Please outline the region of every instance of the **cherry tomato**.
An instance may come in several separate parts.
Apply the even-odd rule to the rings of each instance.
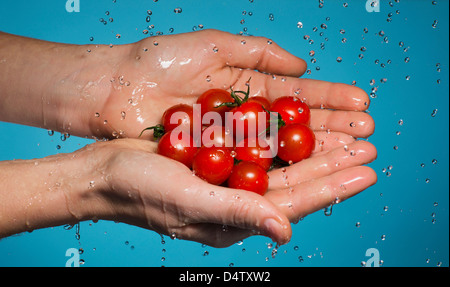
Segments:
[[[248,102],[256,102],[262,105],[266,110],[270,110],[270,106],[271,106],[270,102],[267,98],[260,96],[255,96],[253,97],[249,97],[247,101]]]
[[[264,195],[267,190],[268,186],[268,176],[265,170],[259,165],[253,162],[242,161],[233,167],[231,174],[228,179],[228,187],[238,189],[242,189],[254,192],[259,194]]]
[[[234,160],[231,154],[231,150],[227,148],[215,147],[201,147],[198,151],[193,160],[192,168],[195,175],[208,182],[212,184],[219,185],[226,181],[230,174],[234,164]]]
[[[293,124],[295,123],[309,125],[310,121],[310,110],[308,106],[303,102],[296,97],[290,96],[288,97],[282,97],[278,98],[273,102],[271,106],[270,111],[279,113],[286,125]]]
[[[183,130],[188,131],[192,134],[193,126],[193,107],[185,104],[178,104],[167,109],[164,113],[162,117],[162,123],[166,133],[172,130],[181,124]],[[176,123],[171,123],[171,117],[177,112],[181,112],[181,119],[177,114],[178,121],[174,118],[173,122],[176,121]]]
[[[256,163],[260,165],[263,169],[267,171],[270,167],[273,161],[272,155],[270,150],[270,146],[262,147],[259,142],[263,138],[247,138],[242,141],[236,145],[235,152],[236,152],[235,159],[245,161],[251,161]]]
[[[312,130],[307,126],[303,124],[290,124],[279,129],[278,138],[278,149],[277,156],[284,161],[291,163],[298,162],[310,156],[315,146],[315,136]]]
[[[170,131],[162,136],[158,144],[158,154],[162,155],[180,162],[184,164],[189,168],[191,168],[195,154],[197,153],[198,148],[193,145],[193,141],[191,136],[186,132],[181,132],[177,135]]]
[[[212,126],[207,127],[203,130],[202,135],[202,146],[211,147],[211,146],[222,147],[227,147],[232,149],[234,146],[234,138],[230,131],[226,130],[227,129],[223,126],[212,125]]]
[[[219,113],[222,119],[222,123],[224,122],[225,118],[224,119],[225,112],[231,111],[232,107],[228,107],[224,105],[220,106],[221,104],[226,103],[233,103],[234,101],[229,92],[225,90],[219,89],[210,89],[205,92],[198,98],[196,103],[201,105],[201,115],[203,119],[204,114],[211,111]]]
[[[227,113],[226,124],[229,127],[233,127],[233,131],[238,142],[239,141],[248,137],[254,137],[259,135],[259,133],[263,132],[268,126],[269,115],[258,102],[245,102],[240,106],[236,107],[229,113]]]

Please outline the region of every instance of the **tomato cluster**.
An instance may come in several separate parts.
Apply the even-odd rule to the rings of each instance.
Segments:
[[[277,165],[285,165],[294,163],[309,157],[315,145],[315,137],[313,131],[309,128],[310,120],[310,111],[308,106],[297,97],[289,96],[279,98],[271,103],[265,98],[259,96],[249,97],[249,86],[247,91],[228,91],[220,89],[211,89],[203,93],[197,100],[196,105],[179,104],[171,107],[165,111],[162,117],[162,123],[144,130],[153,129],[155,138],[159,139],[158,148],[158,153],[182,163],[192,170],[195,175],[212,184],[227,186],[231,188],[248,190],[264,195],[268,187],[268,178],[267,171]],[[198,118],[198,127],[196,127],[196,114]],[[275,134],[271,133],[275,129]]]

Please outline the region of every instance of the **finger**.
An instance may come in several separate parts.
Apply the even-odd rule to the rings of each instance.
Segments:
[[[377,176],[374,170],[366,166],[358,166],[345,169],[324,177],[302,183],[293,187],[282,190],[270,191],[264,195],[283,211],[283,212],[292,222],[296,222],[307,215],[331,205],[339,203],[355,195],[377,182]]]
[[[211,36],[215,38],[215,43],[217,52],[223,59],[223,61],[227,66],[245,69],[257,70],[261,72],[286,75],[297,77],[303,75],[306,70],[306,62],[302,59],[295,56],[283,49],[273,41],[264,37],[246,36],[236,35],[220,31],[210,30],[206,33],[214,33]]]
[[[339,171],[352,167],[367,164],[375,160],[377,153],[376,149],[371,143],[364,141],[357,141],[345,147],[340,147],[318,156],[309,158],[297,163],[281,169],[276,169],[269,172],[269,190],[276,189],[283,189],[290,185],[297,185],[307,181],[327,176]]]
[[[176,231],[176,234],[182,234],[181,239],[194,241],[209,245],[209,246],[218,248],[222,248],[230,246],[244,239],[253,235],[256,235],[255,231],[251,230],[242,229],[231,226],[227,226],[223,225],[206,223],[200,223],[196,224],[190,224],[186,226],[182,227]]]
[[[243,190],[232,189],[209,184],[199,179],[201,183],[197,184],[196,187],[191,187],[189,192],[191,195],[184,204],[195,206],[198,212],[194,214],[189,214],[190,223],[215,223],[221,225],[231,226],[246,230],[255,230],[269,237],[273,240],[281,244],[287,243],[290,239],[292,232],[289,221],[273,204],[263,197],[255,193]]]
[[[332,131],[336,131],[346,133],[357,138],[366,138],[373,134],[375,127],[374,119],[368,114],[363,112],[345,111],[336,111],[321,109],[311,109],[311,127],[313,130]]]
[[[326,131],[328,132],[316,131],[314,133],[316,138],[314,150],[312,152],[311,157],[317,156],[322,154],[323,152],[327,152],[336,148],[344,146],[355,142],[355,138],[350,135],[343,133]]]
[[[361,89],[357,87],[340,83],[333,83],[324,81],[308,79],[300,79],[292,77],[287,77],[275,75],[268,75],[246,70],[247,71],[235,71],[235,73],[240,75],[240,79],[236,84],[237,87],[243,89],[248,79],[251,77],[251,95],[257,95],[264,96],[273,102],[277,97],[288,96],[296,96],[307,103],[310,108],[319,108],[343,110],[358,111],[363,111],[367,110],[370,104],[370,100],[367,94]]]

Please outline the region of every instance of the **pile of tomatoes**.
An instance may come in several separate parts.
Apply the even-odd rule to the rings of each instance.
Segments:
[[[249,98],[249,85],[247,91],[230,91],[219,89],[211,89],[203,93],[197,100],[196,105],[179,104],[171,107],[165,111],[162,117],[162,123],[144,130],[153,129],[154,139],[159,139],[158,146],[158,153],[182,163],[192,170],[195,175],[211,184],[227,186],[231,188],[250,190],[263,196],[268,187],[268,171],[275,166],[292,164],[309,157],[315,146],[315,137],[313,131],[309,128],[310,120],[310,108],[298,98],[293,96],[280,97],[271,103],[264,97],[257,96]],[[208,121],[210,115],[216,115],[215,120]],[[198,126],[194,125],[197,116]],[[173,119],[175,113],[177,117]]]

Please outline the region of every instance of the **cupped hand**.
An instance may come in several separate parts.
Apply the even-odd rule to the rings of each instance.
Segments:
[[[345,133],[355,137],[365,137],[373,133],[374,125],[372,118],[362,111],[368,109],[369,99],[366,93],[359,88],[349,85],[297,78],[303,75],[306,69],[306,62],[284,50],[271,40],[263,37],[241,36],[215,30],[206,30],[197,32],[182,34],[150,37],[128,46],[127,56],[119,62],[112,73],[110,93],[98,108],[96,116],[91,117],[92,129],[106,138],[127,137],[136,138],[144,128],[158,124],[165,109],[180,103],[193,104],[202,93],[211,88],[247,90],[246,84],[250,84],[250,96],[264,96],[271,100],[281,96],[297,96],[306,102],[312,110],[311,119],[311,127],[316,131]],[[151,133],[146,133],[143,138],[151,138]]]
[[[118,221],[146,228],[173,237],[199,242],[218,247],[225,247],[252,235],[264,235],[281,244],[287,243],[291,236],[291,229],[288,218],[271,202],[258,194],[209,184],[196,176],[183,164],[155,153],[157,145],[150,141],[134,139],[118,139],[105,142],[97,142],[87,146],[79,152],[85,151],[87,156],[100,159],[97,165],[103,179],[95,183],[95,192],[88,192],[92,208],[88,208],[79,200],[72,200],[68,203],[72,210],[87,210],[93,214],[83,215],[85,219],[94,218]]]
[[[376,175],[371,169],[362,165],[375,159],[376,151],[372,145],[364,141],[354,142],[346,146],[327,151],[288,167],[274,170],[269,173],[270,180],[268,192],[263,196],[247,191],[228,188],[209,184],[197,177],[183,164],[156,154],[156,144],[150,141],[131,139],[119,139],[106,142],[99,142],[89,145],[82,149],[90,157],[100,158],[101,164],[96,164],[104,184],[96,184],[95,192],[90,191],[88,196],[91,207],[87,207],[84,201],[74,200],[68,203],[73,210],[77,210],[77,204],[84,204],[79,210],[88,210],[93,213],[83,217],[119,221],[149,229],[177,238],[195,241],[217,247],[225,247],[253,235],[265,235],[281,245],[289,242],[292,234],[290,223],[331,204],[335,204],[352,196],[373,184],[376,180]]]

